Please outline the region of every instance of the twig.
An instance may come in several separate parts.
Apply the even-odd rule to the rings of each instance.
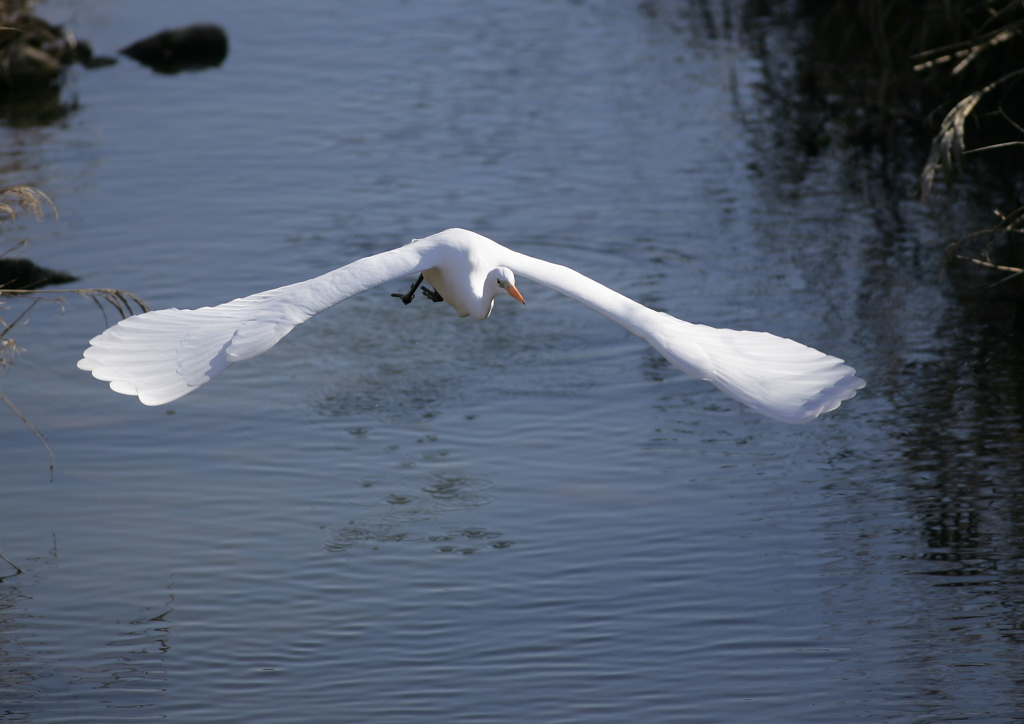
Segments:
[[[0,289],[0,296],[29,296],[31,302],[12,323],[5,324],[0,332],[0,341],[40,302],[44,300],[43,294],[56,294],[56,298],[46,300],[61,304],[65,303],[61,293],[74,292],[91,300],[98,305],[106,318],[106,312],[102,300],[113,306],[124,319],[134,314],[133,305],[144,312],[149,310],[148,305],[140,298],[130,293],[115,289],[97,288],[53,291],[41,290],[16,290]],[[50,458],[50,478],[53,482],[55,456],[44,435],[13,403],[0,389],[0,401],[7,405],[15,414],[36,436],[44,446]]]
[[[984,254],[987,258],[989,250],[998,234],[1024,233],[1021,229],[1015,228],[1024,218],[1024,204],[1007,214],[995,208],[993,212],[1000,220],[999,224],[993,227],[977,230],[964,235],[949,244],[944,254],[942,263],[943,267],[949,266],[955,258],[970,260],[970,257],[957,256],[959,249],[969,242],[979,237],[989,237],[984,249]]]
[[[995,270],[1001,271],[1012,272],[1011,274],[991,284],[988,288],[991,289],[998,285],[1024,274],[1024,269],[1000,265],[974,258],[957,255],[956,258],[969,261],[977,265]]]
[[[1000,103],[999,108],[999,112],[1006,121],[1011,125],[1018,131],[1024,135],[1024,128],[1016,122],[1008,115],[1003,107],[1002,103]]]
[[[42,300],[36,299],[11,323],[6,325],[4,329],[0,333],[0,340],[13,328],[19,323],[21,319],[25,317],[38,302]]]
[[[1006,147],[1013,146],[1024,145],[1024,141],[1010,141],[978,148],[963,151],[963,155],[966,155],[974,153]]]
[[[950,71],[950,75],[958,75],[974,60],[984,51],[995,46],[1011,40],[1022,32],[1022,21],[1017,21],[1009,27],[998,30],[969,47],[963,47],[963,43],[923,52],[912,57],[925,57],[931,53],[940,52],[957,47],[961,49],[921,63],[913,66],[913,70],[919,72],[960,58],[960,62]]]
[[[990,285],[989,289],[993,288],[998,285],[1024,274],[1024,269],[1017,272],[1009,275]]]
[[[23,239],[12,246],[3,252],[0,252],[0,258],[8,255],[23,247],[28,245],[29,241]]]
[[[46,438],[41,432],[13,403],[0,389],[0,400],[7,405],[36,436],[44,446],[50,458],[50,482],[53,482],[53,478],[55,462],[55,458]]]
[[[1013,272],[1016,274],[1024,273],[1024,269],[1000,265],[995,264],[974,258],[957,255],[956,258],[969,261],[978,265],[996,270],[1003,271]]]

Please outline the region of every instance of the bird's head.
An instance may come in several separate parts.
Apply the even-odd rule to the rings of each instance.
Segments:
[[[513,273],[510,269],[503,267],[499,267],[489,274],[488,285],[489,289],[492,293],[492,298],[503,294],[507,294],[525,305],[525,300],[515,286],[515,278]]]

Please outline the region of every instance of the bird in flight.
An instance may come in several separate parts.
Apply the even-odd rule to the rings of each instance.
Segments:
[[[127,318],[91,340],[78,365],[119,393],[137,396],[144,405],[162,405],[188,394],[234,364],[265,353],[298,324],[357,294],[413,274],[418,278],[407,294],[392,294],[408,304],[423,280],[434,288],[422,290],[428,298],[449,303],[461,317],[488,318],[497,297],[506,295],[526,304],[516,285],[516,276],[536,281],[595,310],[640,337],[683,372],[710,382],[725,394],[769,418],[786,423],[804,424],[837,407],[866,384],[844,361],[788,339],[761,332],[720,329],[692,323],[652,310],[569,268],[518,253],[476,233],[461,229],[450,229],[392,250],[369,256],[315,278],[210,307],[192,310],[164,309]]]

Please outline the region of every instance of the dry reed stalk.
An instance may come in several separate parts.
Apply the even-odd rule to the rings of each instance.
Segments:
[[[991,91],[1011,80],[1024,75],[1024,67],[1006,74],[982,88],[961,99],[947,114],[940,125],[939,131],[933,138],[930,152],[919,178],[919,187],[922,200],[926,200],[933,186],[936,173],[941,169],[949,182],[961,167],[962,158],[966,152],[965,137],[965,121],[975,109],[982,98]],[[1010,142],[1006,144],[997,144],[974,151],[984,150],[1018,144],[1018,142]]]

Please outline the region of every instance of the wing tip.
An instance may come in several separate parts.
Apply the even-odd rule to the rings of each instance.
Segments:
[[[803,405],[794,417],[767,415],[772,418],[786,423],[799,425],[808,424],[822,415],[836,410],[844,402],[856,396],[857,392],[865,387],[867,383],[864,379],[856,376],[856,371],[851,367],[843,365],[849,371],[846,375],[839,379],[832,385],[822,390]]]

